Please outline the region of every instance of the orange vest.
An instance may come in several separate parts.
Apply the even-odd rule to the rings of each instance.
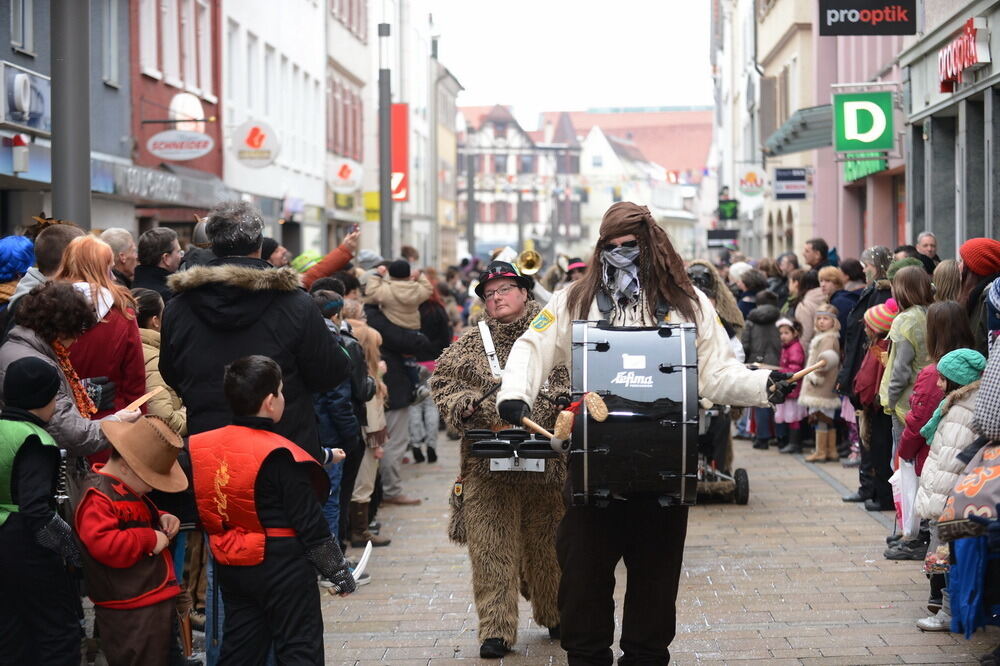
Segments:
[[[296,462],[309,465],[314,487],[321,502],[329,495],[329,480],[322,467],[311,455],[284,437],[268,431],[240,426],[228,426],[191,436],[189,442],[195,499],[200,517],[214,556],[219,563],[236,566],[252,566],[263,562],[266,537],[295,537],[293,528],[262,527],[258,516],[255,499],[255,484],[261,465],[274,452],[280,449],[288,450]]]

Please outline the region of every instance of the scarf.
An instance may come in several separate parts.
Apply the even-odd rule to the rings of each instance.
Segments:
[[[72,365],[69,355],[69,350],[57,341],[52,341],[51,346],[55,353],[61,369],[71,388],[74,401],[82,417],[89,420],[97,412],[97,408],[91,399]]]
[[[617,247],[611,250],[602,250],[602,260],[606,267],[606,283],[616,304],[622,301],[632,302],[636,300],[640,288],[638,276],[639,267],[636,263],[639,253],[639,247]]]

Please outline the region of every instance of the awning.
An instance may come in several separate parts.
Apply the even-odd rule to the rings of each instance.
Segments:
[[[785,123],[765,140],[764,151],[767,156],[776,156],[831,146],[833,130],[832,105],[821,105],[797,110]]]

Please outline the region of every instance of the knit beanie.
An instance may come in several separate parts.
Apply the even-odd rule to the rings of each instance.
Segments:
[[[362,249],[357,257],[357,263],[365,271],[370,270],[383,261],[383,257],[377,253],[368,249]]]
[[[4,402],[9,406],[24,409],[37,409],[45,406],[55,397],[60,385],[60,371],[54,366],[36,357],[24,357],[15,361],[8,366],[3,383]]]
[[[961,348],[948,353],[937,362],[937,369],[940,375],[957,384],[965,386],[979,379],[984,371],[986,364],[986,358],[977,351],[966,348]]]
[[[905,258],[891,262],[887,271],[887,277],[890,281],[895,277],[896,273],[903,268],[910,266],[918,266],[923,268],[923,264],[919,259],[912,257],[905,257]]]
[[[988,276],[1000,271],[1000,241],[989,238],[972,238],[960,246],[959,253],[965,265],[969,268],[971,272],[979,276]]]
[[[6,282],[22,277],[34,263],[33,242],[25,236],[8,236],[0,239],[0,282]]]
[[[891,328],[894,318],[900,313],[895,299],[891,298],[884,303],[869,308],[865,311],[864,318],[866,325],[872,330],[878,332],[887,333]]]
[[[261,254],[261,258],[266,261],[268,261],[270,257],[279,246],[279,242],[274,239],[269,237],[264,237],[262,241]]]
[[[401,279],[410,278],[410,266],[408,262],[401,259],[393,260],[389,265],[388,270],[390,277]]]

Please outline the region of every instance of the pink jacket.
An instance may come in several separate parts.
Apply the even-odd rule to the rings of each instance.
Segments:
[[[899,458],[906,460],[915,460],[915,471],[919,477],[929,452],[929,444],[920,433],[920,429],[927,423],[945,396],[937,385],[938,374],[935,363],[924,366],[918,375],[910,399],[910,409],[905,420],[905,427],[900,439],[898,450]]]
[[[782,345],[779,364],[782,372],[793,373],[800,371],[805,367],[805,352],[799,340],[794,339],[790,343]],[[787,398],[794,399],[798,397],[801,388],[800,384],[796,384],[794,390],[788,394]]]

